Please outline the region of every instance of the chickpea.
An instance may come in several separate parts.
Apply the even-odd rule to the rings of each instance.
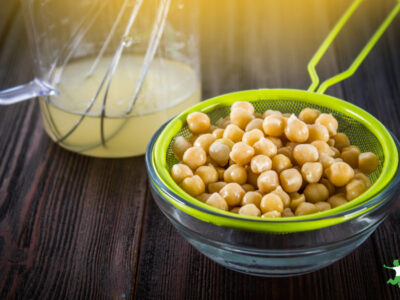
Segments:
[[[258,186],[257,182],[259,175],[260,174],[256,174],[251,171],[251,168],[248,168],[247,171],[247,179],[248,183],[256,187]]]
[[[237,142],[233,147],[231,152],[230,153],[230,158],[236,163],[241,165],[245,165],[249,163],[254,155],[255,154],[255,150],[249,145],[243,142]]]
[[[200,167],[196,169],[195,174],[196,175],[200,176],[204,183],[205,184],[213,183],[218,181],[218,174],[216,170],[212,165],[207,165],[209,166],[200,166]]]
[[[279,184],[278,174],[274,171],[273,170],[269,170],[262,173],[258,176],[257,181],[257,186],[259,190],[263,193],[268,193],[274,190]]]
[[[240,184],[245,184],[247,180],[247,174],[246,169],[242,166],[235,164],[233,164],[226,169],[224,173],[224,181],[227,182],[234,182]]]
[[[327,128],[325,126],[317,124],[312,124],[314,125],[308,125],[309,131],[309,135],[308,142],[319,141],[328,142],[330,135],[329,137],[329,132]]]
[[[272,210],[274,211],[270,211],[265,213],[260,217],[265,218],[277,218],[281,217],[281,213],[275,210]]]
[[[268,139],[264,138],[262,138],[252,145],[255,151],[255,154],[265,155],[270,157],[274,156],[277,152],[277,146],[272,142]]]
[[[296,192],[301,188],[302,184],[302,177],[300,173],[297,169],[291,168],[292,169],[287,169],[281,172],[280,175],[280,181],[283,188],[286,192],[291,193]]]
[[[320,183],[309,183],[304,190],[304,194],[308,202],[314,203],[318,202],[325,201],[329,198],[329,192],[326,186]]]
[[[201,166],[205,164],[207,160],[207,155],[205,151],[202,148],[198,147],[192,147],[188,149],[184,152],[183,158],[183,162],[187,165],[192,169],[194,170]]]
[[[299,204],[297,208],[296,207],[295,215],[298,216],[308,215],[311,214],[316,213],[319,211],[317,207],[315,204],[307,202],[302,202],[304,203]]]
[[[193,175],[195,176],[185,178],[181,183],[181,185],[182,189],[192,196],[197,196],[205,192],[205,186],[202,180],[198,175]]]
[[[236,125],[242,129],[245,129],[246,125],[252,120],[254,119],[254,118],[253,114],[248,111],[241,108],[236,108],[238,109],[231,110],[230,117],[231,123]]]
[[[350,146],[342,149],[342,152],[340,157],[342,158],[344,162],[348,163],[352,168],[358,168],[358,164],[360,152],[359,148],[356,146]]]
[[[330,138],[327,142],[330,147],[334,147],[335,145],[335,140],[332,138]]]
[[[335,161],[335,159],[334,158],[330,156],[325,154],[321,154],[320,157],[319,161],[320,161],[324,169],[329,168]]]
[[[296,211],[296,208],[302,203],[306,201],[304,194],[300,194],[296,192],[290,195],[291,198],[290,207],[293,211]]]
[[[241,205],[243,206],[247,204],[253,204],[258,207],[260,207],[261,200],[262,198],[262,194],[256,191],[248,191],[250,192],[246,192],[241,201]]]
[[[253,129],[253,130],[245,132],[242,139],[243,142],[251,146],[252,146],[258,141],[262,138],[264,138],[264,134],[261,130],[257,129]]]
[[[324,154],[334,157],[335,153],[328,144],[327,142],[321,141],[314,141],[310,144],[317,148],[319,155]]]
[[[295,160],[300,166],[307,162],[314,162],[318,161],[319,157],[319,153],[317,148],[314,146],[310,144],[298,144],[294,149],[292,155]]]
[[[233,206],[239,205],[242,199],[245,194],[245,192],[241,186],[239,184],[235,183],[229,183],[221,189],[219,193],[225,200],[228,204],[228,205]]]
[[[268,135],[278,137],[282,135],[284,131],[285,125],[284,119],[280,116],[274,115],[270,115],[265,118],[263,124],[263,129],[265,134]]]
[[[239,206],[237,207],[235,207],[230,210],[230,212],[235,213],[237,213],[238,215],[240,208]]]
[[[261,212],[259,208],[253,204],[246,204],[240,208],[238,213],[242,215],[252,216],[257,217],[261,216]]]
[[[251,163],[250,166],[253,173],[259,174],[265,171],[266,171],[270,170],[272,166],[272,162],[270,158],[268,156],[264,155],[256,155],[251,159]]]
[[[299,114],[299,119],[305,123],[309,124],[313,124],[320,114],[320,111],[316,109],[308,108],[304,108]]]
[[[204,134],[200,135],[196,140],[195,139],[194,146],[203,148],[207,153],[208,151],[210,146],[216,139],[216,138],[213,134],[207,133],[208,134]]]
[[[358,171],[359,172],[355,172],[354,178],[357,179],[362,180],[365,184],[367,188],[371,187],[372,184],[371,183],[370,179],[364,174]]]
[[[209,148],[209,154],[212,159],[220,166],[225,166],[228,162],[229,160],[230,148],[226,145],[219,142],[214,142]]]
[[[328,203],[330,204],[332,208],[336,208],[337,207],[345,204],[348,203],[348,202],[345,197],[343,193],[339,193],[332,196],[328,199]]]
[[[222,137],[230,140],[234,142],[238,142],[241,141],[244,134],[244,131],[236,125],[234,124],[229,124],[225,129]]]
[[[292,152],[294,148],[298,145],[300,144],[293,142],[287,142],[285,146],[286,147],[288,147],[292,149]]]
[[[229,208],[227,203],[226,200],[217,193],[213,193],[206,201],[206,204],[225,211],[228,211]]]
[[[295,162],[293,158],[293,154],[292,156],[293,151],[292,148],[288,147],[284,146],[286,147],[282,147],[277,150],[277,154],[281,154],[286,156],[292,161],[290,162]]]
[[[212,133],[216,138],[216,139],[220,139],[223,138],[224,130],[225,129],[219,128],[215,129]]]
[[[281,198],[281,197],[276,194],[272,193],[270,193],[265,195],[264,195],[261,201],[260,206],[262,213],[264,213],[275,210],[281,213],[283,212],[284,206],[283,202]]]
[[[217,126],[221,128],[225,128],[230,124],[231,124],[229,116],[224,118],[219,119],[216,123]]]
[[[327,128],[330,135],[331,136],[333,136],[337,134],[338,124],[337,120],[330,114],[323,113],[319,115],[319,117],[315,120],[315,124],[324,126]]]
[[[263,117],[264,119],[269,116],[272,115],[278,116],[282,116],[282,113],[280,111],[272,110],[268,110],[263,113]]]
[[[279,173],[283,171],[292,167],[292,164],[290,158],[285,155],[281,154],[276,154],[272,159],[272,169]]]
[[[251,103],[242,101],[236,101],[231,107],[231,111],[237,109],[242,109],[247,111],[251,114],[254,114],[254,107]]]
[[[263,129],[262,125],[263,123],[263,119],[259,118],[255,118],[257,119],[254,119],[248,123],[245,129],[246,132],[250,131],[254,129],[264,130]]]
[[[331,210],[331,206],[329,202],[318,202],[314,203],[316,207],[317,207],[320,212],[329,210],[330,208]]]
[[[217,181],[219,182],[210,183],[207,185],[207,189],[210,194],[218,192],[217,193],[223,188],[223,187],[227,185],[227,183],[223,181]]]
[[[327,169],[326,170],[326,174],[331,183],[338,187],[340,187],[346,185],[354,176],[354,171],[351,167],[351,166],[344,162],[335,162]]]
[[[335,142],[335,147],[339,150],[341,151],[344,147],[346,147],[350,146],[350,141],[346,134],[344,133],[337,133],[337,134],[333,136],[333,138]]]
[[[307,126],[304,122],[300,120],[293,114],[287,121],[287,123],[284,131],[287,138],[291,141],[299,143],[303,143],[306,142],[309,136],[309,130]]]
[[[285,208],[282,214],[282,217],[293,217],[294,215],[293,211],[289,208]]]
[[[177,136],[172,146],[172,150],[176,157],[180,160],[181,160],[185,151],[191,147],[193,145],[182,136]]]
[[[329,192],[329,194],[330,196],[334,194],[336,190],[335,186],[326,178],[322,178],[320,181],[320,183],[324,184],[327,188]]]
[[[254,191],[255,191],[255,189],[253,185],[251,184],[246,183],[246,184],[241,185],[242,187],[245,191],[245,192]]]
[[[304,180],[309,183],[314,183],[318,182],[321,178],[323,171],[323,167],[321,163],[319,162],[306,162],[301,168],[301,172]]]
[[[279,137],[275,137],[270,136],[266,138],[266,139],[270,141],[278,148],[282,147],[283,146],[283,142],[282,141]]]
[[[361,153],[358,158],[358,165],[360,170],[364,173],[368,174],[374,172],[377,168],[379,164],[379,161],[378,156],[371,152],[364,152],[366,153]]]
[[[176,164],[172,167],[171,171],[171,175],[175,182],[179,183],[184,179],[188,177],[192,177],[193,176],[193,172],[192,171],[187,165],[183,164]]]
[[[279,186],[271,193],[274,193],[281,197],[281,199],[283,203],[285,208],[289,207],[290,206],[290,202],[291,200],[289,195],[283,190],[281,186]]]
[[[211,195],[212,194],[204,193],[202,194],[201,194],[197,196],[196,195],[196,199],[200,200],[202,202],[206,202],[207,200]]]
[[[225,169],[220,167],[215,167],[216,170],[218,174],[218,180],[221,181],[225,178],[224,177]]]
[[[346,198],[349,202],[350,201],[356,198],[366,191],[367,189],[367,187],[363,180],[357,179],[352,179],[346,186]]]
[[[234,142],[232,140],[225,138],[220,138],[222,139],[217,139],[215,142],[221,143],[229,147],[230,151],[234,145]]]
[[[210,126],[210,121],[209,117],[205,114],[200,112],[194,112],[188,115],[186,120],[189,128],[192,133],[195,134],[205,133],[209,130]]]

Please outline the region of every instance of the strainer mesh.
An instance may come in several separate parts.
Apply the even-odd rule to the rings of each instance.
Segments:
[[[302,109],[308,107],[317,109],[324,113],[331,113],[337,120],[339,124],[338,132],[344,132],[349,137],[351,144],[359,147],[362,153],[368,151],[373,152],[379,157],[380,163],[378,169],[374,172],[368,175],[371,181],[375,182],[378,178],[381,172],[384,161],[384,156],[382,147],[375,135],[362,124],[356,120],[346,115],[323,106],[292,100],[287,100],[283,101],[281,100],[261,100],[252,102],[256,112],[261,113],[269,109],[281,111],[283,113],[294,113],[298,115]],[[230,106],[221,106],[207,113],[210,118],[212,124],[215,124],[220,118],[224,118],[230,114]],[[168,170],[170,171],[173,165],[179,162],[172,151],[173,138],[168,148],[166,158]],[[190,137],[191,133],[187,125],[184,125],[176,136],[182,136],[186,138]]]

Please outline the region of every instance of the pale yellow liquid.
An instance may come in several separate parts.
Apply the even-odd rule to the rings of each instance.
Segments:
[[[201,97],[199,80],[194,70],[187,65],[176,61],[164,59],[155,59],[148,72],[139,96],[130,114],[126,114],[138,81],[143,60],[143,56],[130,55],[122,57],[116,72],[113,76],[112,83],[107,98],[104,122],[104,135],[106,142],[103,146],[101,139],[101,109],[105,92],[104,87],[90,110],[71,134],[59,143],[64,148],[90,156],[103,157],[126,157],[144,154],[147,145],[151,137],[160,126],[175,115],[180,113],[187,108],[200,101]],[[66,135],[82,116],[99,86],[110,63],[112,57],[104,57],[99,63],[94,73],[88,76],[89,69],[93,63],[93,59],[84,59],[70,63],[63,71],[59,85],[60,96],[52,97],[47,101],[43,98],[40,103],[45,129],[49,136],[55,141]]]

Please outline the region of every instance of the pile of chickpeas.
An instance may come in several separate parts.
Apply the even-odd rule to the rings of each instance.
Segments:
[[[173,142],[172,149],[180,163],[174,165],[171,170],[171,176],[188,194],[213,207],[243,215],[273,218],[308,215],[340,206],[356,198],[368,189],[371,185],[370,179],[365,175],[375,171],[379,164],[379,158],[372,152],[361,153],[359,148],[351,144],[345,133],[338,132],[338,121],[330,114],[322,113],[316,109],[304,108],[298,116],[268,109],[263,114],[255,113],[252,103],[238,101],[232,105],[229,117],[223,118],[212,125],[208,116],[200,112],[193,112],[187,116],[187,124],[192,134],[188,139],[178,135]]]

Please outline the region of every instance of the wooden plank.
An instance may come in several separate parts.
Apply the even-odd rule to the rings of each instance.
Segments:
[[[147,181],[143,157],[114,160],[89,158],[66,151],[51,142],[44,132],[37,103],[33,101],[0,108],[0,220],[0,299],[24,299],[94,299],[128,298],[131,291],[131,280],[135,273]],[[17,83],[27,82],[33,76],[31,59],[27,49],[25,32],[22,26],[22,19],[19,15],[13,24],[0,57],[0,88],[9,87]]]
[[[3,1],[3,3],[1,3],[0,16],[0,46],[4,44],[5,37],[7,36],[7,32],[9,31],[10,27],[18,9],[19,3],[18,1]]]

